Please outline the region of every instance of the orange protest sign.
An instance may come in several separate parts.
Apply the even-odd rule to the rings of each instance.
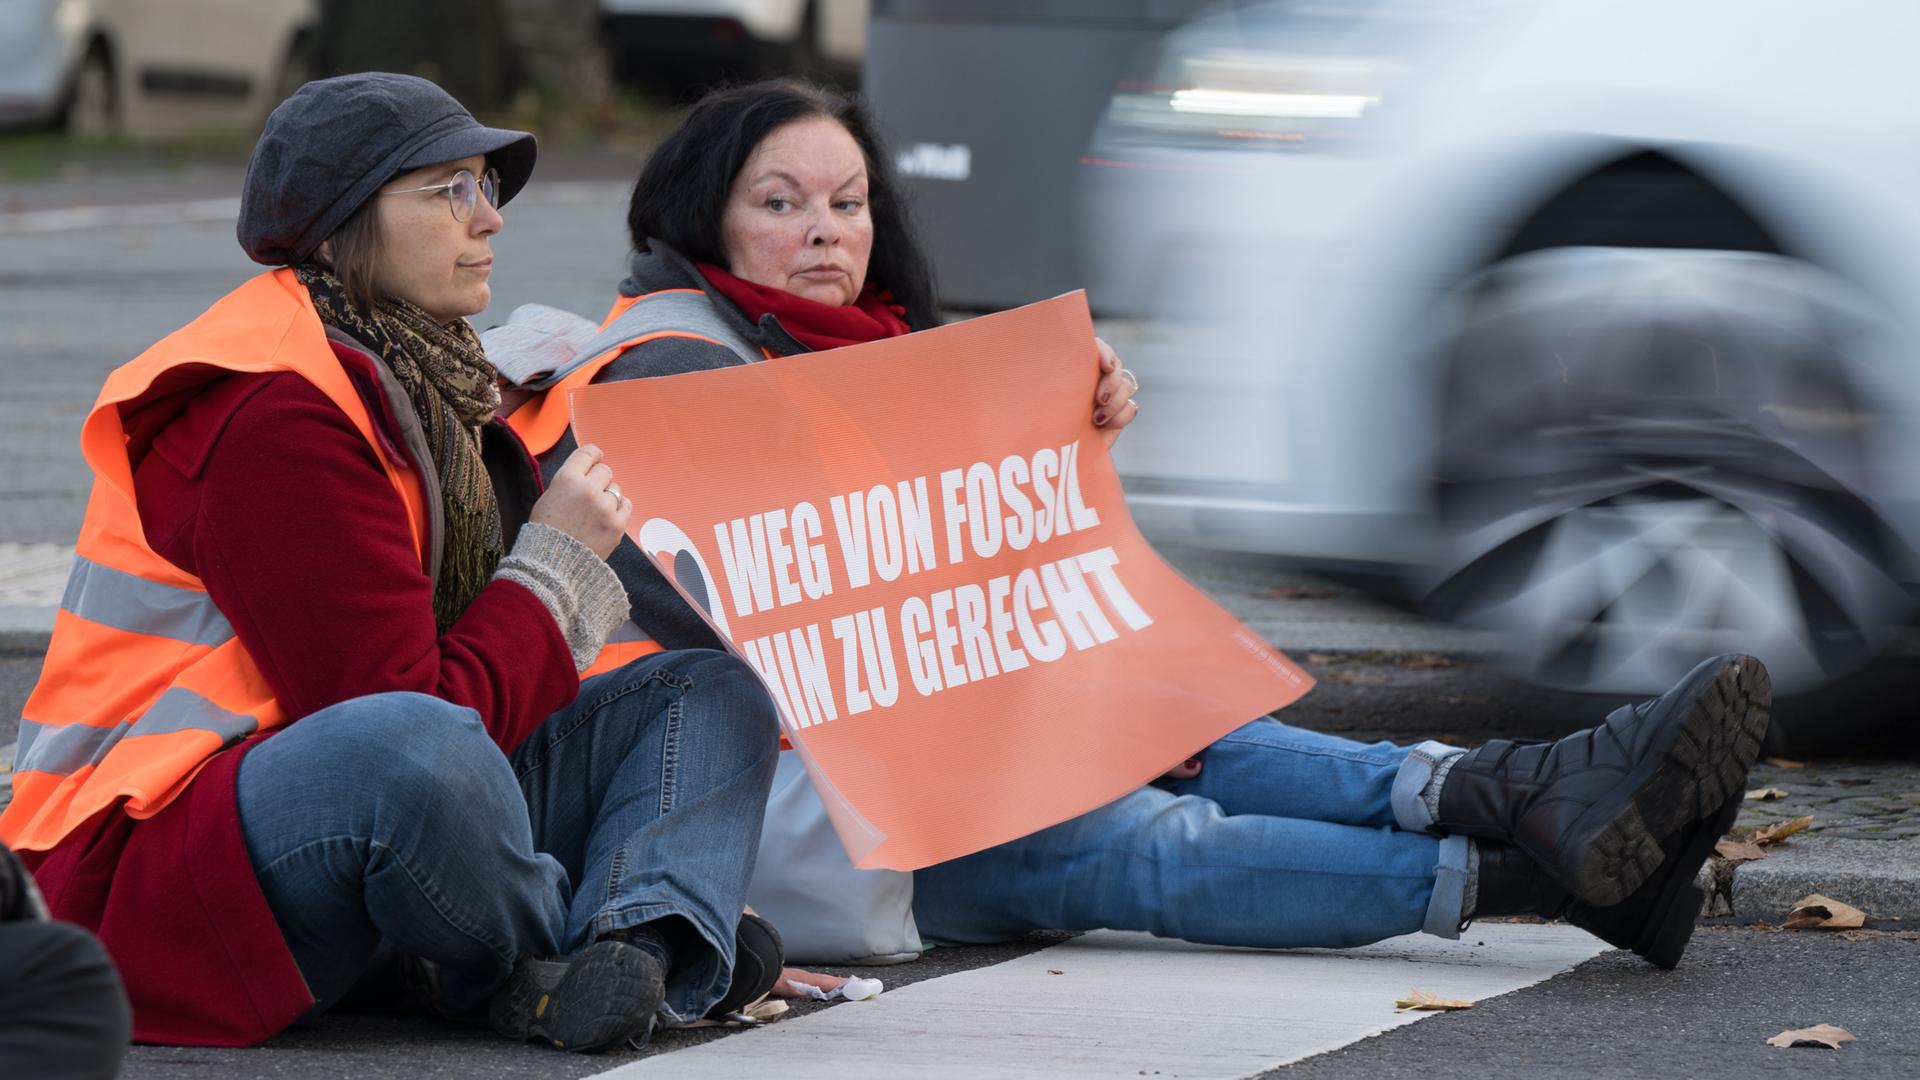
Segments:
[[[1164,564],[1132,525],[1117,476],[1090,416],[1098,363],[1084,294],[888,340],[725,369],[575,389],[572,420],[581,442],[597,443],[635,507],[629,533],[763,678],[856,866],[911,870],[996,845],[1081,814],[1136,788],[1233,729],[1306,693],[1312,679]]]

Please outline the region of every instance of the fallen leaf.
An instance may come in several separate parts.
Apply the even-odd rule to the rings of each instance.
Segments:
[[[1765,859],[1768,853],[1756,844],[1727,838],[1723,838],[1715,843],[1715,853],[1736,863]]]
[[[1782,925],[1786,929],[1855,929],[1863,926],[1866,918],[1865,912],[1820,894],[1812,894],[1797,902]]]
[[[1323,599],[1335,597],[1336,592],[1331,589],[1308,585],[1277,585],[1262,591],[1265,596],[1278,599]]]
[[[1047,969],[1047,973],[1051,975],[1062,975],[1064,972],[1060,969]]]
[[[1324,677],[1325,682],[1338,685],[1354,685],[1373,686],[1386,685],[1391,682],[1390,676],[1382,673],[1337,671],[1327,673]]]
[[[743,1010],[746,1016],[760,1023],[770,1022],[789,1011],[789,1007],[785,1002],[778,999],[769,997],[758,1002]]]
[[[1761,802],[1778,800],[1787,797],[1790,793],[1784,789],[1768,787],[1751,790],[1744,793],[1744,800],[1750,802]]]
[[[1809,828],[1814,822],[1813,816],[1804,816],[1775,823],[1757,830],[1749,839],[1754,845],[1765,846],[1777,843]]]
[[[1872,778],[1862,777],[1841,777],[1834,779],[1834,783],[1840,786],[1849,787],[1859,787],[1869,785],[1874,782]]]
[[[1805,1047],[1839,1049],[1843,1042],[1855,1041],[1856,1037],[1844,1029],[1830,1024],[1821,1024],[1806,1028],[1787,1030],[1765,1040],[1769,1045],[1780,1047]]]
[[[1763,759],[1765,763],[1783,769],[1803,769],[1809,767],[1809,763],[1795,760],[1777,757],[1768,757]]]
[[[1474,1004],[1468,1000],[1443,998],[1430,992],[1411,988],[1406,997],[1395,1000],[1396,1008],[1402,1010],[1435,1011],[1445,1011],[1471,1009]]]
[[[1315,652],[1306,653],[1305,661],[1309,664],[1318,666],[1339,663],[1347,658],[1339,654]]]
[[[1450,657],[1442,654],[1430,652],[1416,653],[1405,660],[1400,661],[1400,666],[1414,670],[1427,670],[1449,668],[1456,666],[1456,661]]]

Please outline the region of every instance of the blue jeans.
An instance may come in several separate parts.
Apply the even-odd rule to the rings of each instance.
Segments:
[[[777,753],[777,727],[772,704],[746,665],[722,652],[684,651],[654,654],[582,683],[579,695],[508,756],[492,742],[475,712],[420,693],[388,693],[349,700],[305,717],[248,752],[238,775],[238,802],[245,843],[269,906],[320,1008],[336,1002],[367,972],[377,950],[421,958],[434,970],[435,1007],[449,1015],[476,1018],[522,957],[568,955],[606,932],[668,917],[684,919],[696,932],[677,952],[664,1009],[670,1020],[698,1018],[726,991],[731,975],[734,944]]]
[[[1261,718],[1234,731],[1202,752],[1202,772],[1193,779],[1148,786],[1096,810],[1013,842],[915,872],[913,913],[923,938],[955,945],[1007,940],[1036,929],[1123,929],[1211,944],[1275,948],[1353,946],[1423,929],[1445,936],[1458,935],[1468,853],[1465,841],[1410,830],[1431,823],[1419,801],[1420,788],[1442,746],[1399,747],[1389,743],[1363,744]]]

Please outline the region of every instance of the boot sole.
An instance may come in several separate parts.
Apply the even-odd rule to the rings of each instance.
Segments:
[[[1712,820],[1698,827],[1697,832],[1675,856],[1675,868],[1664,886],[1644,929],[1632,946],[1633,951],[1654,965],[1671,970],[1677,966],[1695,929],[1706,898],[1696,881],[1700,867],[1706,863],[1716,843],[1733,825],[1738,815],[1739,803],[1730,799]]]
[[[1747,774],[1760,752],[1770,716],[1770,680],[1762,664],[1751,656],[1734,656],[1709,669],[1679,720],[1669,726],[1668,745],[1660,753],[1647,755],[1624,785],[1631,794],[1590,809],[1569,837],[1571,849],[1588,853],[1567,884],[1579,898],[1600,908],[1622,902],[1652,876],[1666,858],[1660,841],[1710,817],[1743,792]],[[1592,837],[1583,844],[1578,837],[1583,831]]]
[[[650,1035],[664,991],[661,975],[651,957],[635,947],[616,941],[597,942],[573,961],[522,959],[506,987],[495,995],[489,1011],[493,1030],[514,1040],[538,1039],[568,1051],[589,1052]]]

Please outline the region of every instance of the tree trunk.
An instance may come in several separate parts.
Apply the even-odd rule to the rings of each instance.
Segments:
[[[500,0],[505,14],[509,39],[513,42],[526,75],[542,91],[568,101],[600,106],[611,99],[612,85],[609,60],[603,42],[597,0]]]

